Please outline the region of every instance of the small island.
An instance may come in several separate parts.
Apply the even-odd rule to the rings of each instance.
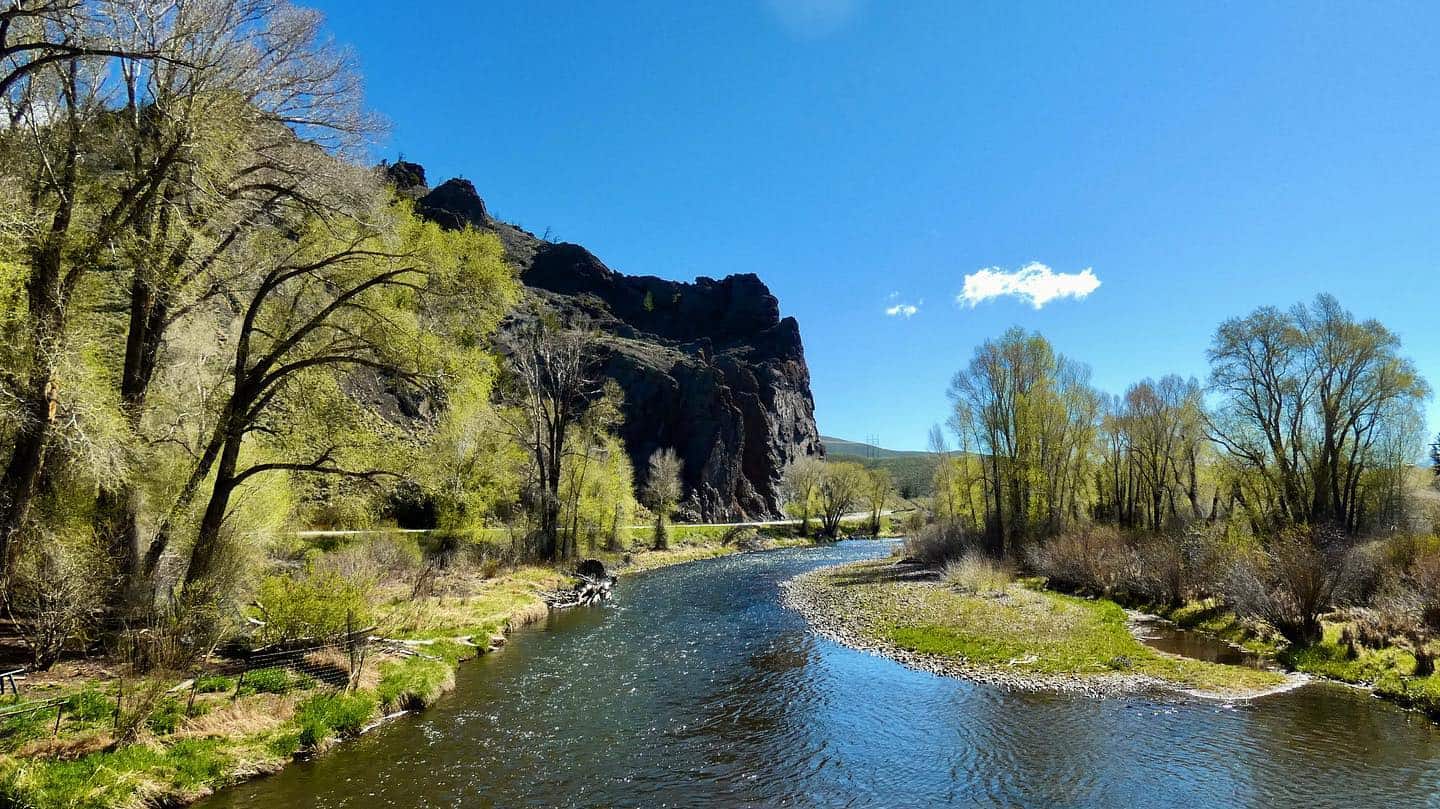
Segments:
[[[1113,602],[1045,591],[1037,579],[1015,580],[1002,569],[975,559],[940,572],[910,561],[889,559],[861,562],[813,571],[785,583],[785,602],[802,613],[819,632],[844,645],[888,657],[918,669],[1017,690],[1062,692],[1101,696],[1155,689],[1173,689],[1199,696],[1233,699],[1262,696],[1304,681],[1276,671],[1195,660],[1165,653],[1145,645],[1131,633],[1126,611]]]

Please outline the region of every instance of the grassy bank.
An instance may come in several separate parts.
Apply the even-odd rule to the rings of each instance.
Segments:
[[[23,699],[0,699],[0,707],[53,704],[29,714],[0,720],[0,805],[40,809],[171,806],[194,801],[226,785],[279,769],[296,757],[315,753],[395,712],[423,709],[453,687],[455,670],[461,661],[492,650],[512,628],[543,618],[548,611],[541,593],[566,585],[569,575],[546,566],[502,567],[487,563],[449,565],[442,570],[390,577],[379,585],[374,612],[379,634],[405,643],[374,645],[355,692],[341,695],[314,679],[279,669],[247,673],[245,677],[207,676],[194,683],[177,674],[122,682],[105,671],[106,661],[69,661],[25,683]],[[596,554],[618,573],[637,572],[739,551],[725,528],[674,526],[669,550],[658,551],[635,545],[621,552]],[[313,561],[318,554],[333,562],[356,551],[359,539],[349,543],[329,537],[302,552]],[[117,688],[128,694],[150,691],[143,716],[115,715]],[[747,547],[775,547],[808,544],[789,528],[748,539]],[[424,542],[410,535],[403,542]]]
[[[1219,696],[1244,696],[1280,687],[1286,679],[1278,673],[1191,660],[1163,654],[1139,642],[1129,631],[1124,610],[1114,602],[1068,596],[1033,588],[1033,583],[1011,582],[992,592],[966,592],[941,582],[932,572],[883,560],[817,571],[795,580],[790,587],[790,600],[824,631],[849,644],[894,657],[930,670],[1022,688],[1088,691],[1119,691],[1161,684]]]
[[[1291,647],[1264,626],[1240,619],[1216,598],[1189,602],[1179,607],[1144,604],[1133,605],[1172,621],[1182,628],[1205,632],[1275,661],[1291,671],[1369,688],[1378,696],[1408,708],[1421,711],[1440,722],[1440,674],[1416,674],[1417,660],[1413,649],[1391,643],[1372,647],[1357,643],[1352,646],[1343,640],[1347,630],[1351,636],[1362,636],[1355,623],[1346,619],[1344,613],[1336,613],[1323,620],[1324,634],[1320,642],[1304,647]]]

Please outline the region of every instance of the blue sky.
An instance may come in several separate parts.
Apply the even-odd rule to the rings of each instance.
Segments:
[[[1206,374],[1204,351],[1219,321],[1263,304],[1288,305],[1328,290],[1361,317],[1376,317],[1398,333],[1432,385],[1440,382],[1440,150],[1440,5],[1294,3],[1035,4],[856,0],[739,0],[722,3],[416,3],[395,17],[393,2],[324,0],[331,31],[358,52],[373,107],[392,122],[378,155],[425,163],[433,182],[458,174],[473,180],[495,215],[587,247],[618,271],[680,279],[758,272],[802,327],[822,432],[902,448],[922,448],[929,424],[945,419],[947,382],[980,341],[1016,324],[1043,332],[1063,352],[1091,364],[1097,386],[1117,392],[1142,376]],[[989,267],[1012,273],[1034,262],[1049,268],[1073,291],[1095,286],[1066,276],[1090,270],[1098,284],[1085,298],[1059,297],[1038,308],[1013,296],[957,304],[967,276]]]

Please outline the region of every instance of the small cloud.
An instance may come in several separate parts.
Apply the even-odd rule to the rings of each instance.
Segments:
[[[1034,261],[1017,270],[1010,273],[998,267],[986,268],[965,276],[963,290],[956,298],[957,303],[975,306],[984,301],[1000,297],[1010,296],[1029,302],[1037,311],[1056,298],[1084,299],[1102,284],[1091,267],[1076,273],[1056,273],[1047,266]]]
[[[920,306],[924,303],[923,298],[914,304],[911,304],[900,301],[900,293],[897,291],[889,294],[886,299],[890,305],[886,307],[884,311],[887,316],[894,317],[903,317],[908,318],[918,313]]]
[[[819,39],[835,33],[845,26],[859,11],[862,0],[766,0],[766,5],[777,21],[793,36],[803,39]]]

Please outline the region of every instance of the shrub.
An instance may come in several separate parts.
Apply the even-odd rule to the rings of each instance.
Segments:
[[[1027,561],[1034,570],[1044,576],[1052,587],[1065,591],[1098,594],[1110,593],[1118,589],[1131,589],[1125,585],[1139,580],[1139,559],[1118,531],[1111,528],[1094,528],[1053,538],[1030,548]]]
[[[1322,639],[1322,631],[1319,616],[1333,606],[1345,578],[1349,555],[1340,543],[1326,532],[1311,528],[1284,530],[1259,551],[1240,557],[1233,565],[1225,583],[1227,599],[1240,615],[1265,621],[1291,643],[1298,646],[1312,645]]]
[[[297,705],[295,719],[300,728],[299,743],[306,747],[318,747],[335,735],[353,735],[359,732],[374,714],[377,706],[375,696],[364,693],[348,694],[342,693],[316,694]]]
[[[2,590],[4,605],[18,633],[29,648],[33,667],[38,670],[48,670],[58,659],[68,644],[86,639],[93,629],[104,599],[99,583],[104,579],[100,563],[52,536],[43,536],[24,543],[14,561],[10,579]]]
[[[1013,580],[1013,572],[1006,566],[995,561],[979,551],[972,550],[959,559],[947,562],[942,573],[942,580],[948,585],[963,592],[985,595],[999,595],[1005,592]]]
[[[265,578],[257,592],[256,605],[264,624],[259,634],[267,643],[282,643],[302,639],[327,639],[343,635],[348,629],[368,626],[373,616],[374,580],[359,581],[347,578],[336,570],[312,570],[300,576],[275,575]]]
[[[964,556],[968,551],[979,551],[979,539],[966,533],[962,528],[952,523],[939,522],[930,524],[914,534],[904,539],[902,543],[902,552],[905,557],[928,566],[942,566],[946,561]]]

